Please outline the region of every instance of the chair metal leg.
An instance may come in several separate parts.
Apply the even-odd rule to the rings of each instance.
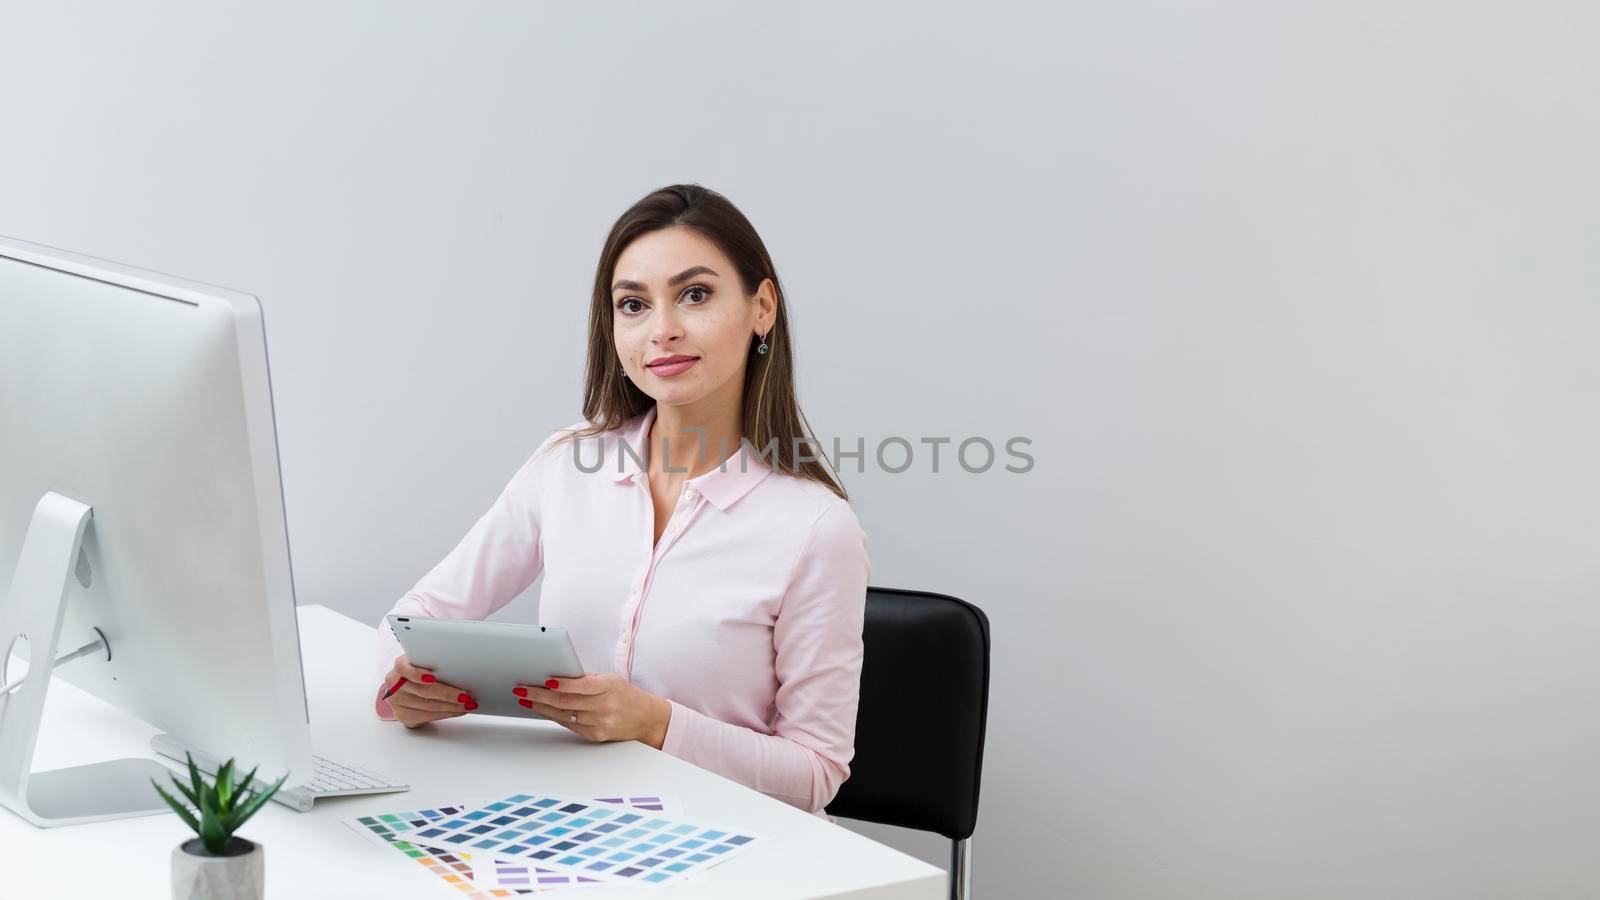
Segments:
[[[951,860],[949,870],[950,900],[966,900],[970,897],[971,863],[971,837],[951,842]]]

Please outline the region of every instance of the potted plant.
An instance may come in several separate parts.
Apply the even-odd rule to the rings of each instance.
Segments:
[[[199,818],[152,779],[152,783],[165,802],[199,835],[175,847],[171,856],[172,898],[182,900],[260,900],[264,892],[264,851],[260,845],[234,834],[284,784],[287,774],[261,792],[251,788],[256,769],[236,781],[233,758],[218,768],[214,783],[205,783],[191,755],[186,753],[191,784],[185,785],[174,775],[172,780],[187,801],[199,812]]]

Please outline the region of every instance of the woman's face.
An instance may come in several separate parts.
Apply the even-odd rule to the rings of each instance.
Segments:
[[[743,296],[736,270],[715,244],[690,228],[672,227],[645,234],[626,246],[616,263],[612,294],[615,346],[629,379],[661,405],[688,405],[712,398],[737,405],[752,336],[767,334],[776,309],[771,280],[764,279],[754,299]],[[668,357],[694,357],[688,366],[650,364]]]

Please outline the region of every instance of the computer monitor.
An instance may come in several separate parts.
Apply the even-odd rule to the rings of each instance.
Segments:
[[[231,758],[269,780],[288,772],[287,790],[314,775],[263,321],[259,303],[250,295],[0,236],[0,653],[5,660],[17,636],[30,678],[0,700],[0,801],[37,825],[56,825],[162,812],[165,808],[147,779],[170,771],[153,759],[121,760],[47,772],[29,772],[48,680],[30,677],[56,656],[103,637],[108,645],[53,670],[57,676],[217,759]]]

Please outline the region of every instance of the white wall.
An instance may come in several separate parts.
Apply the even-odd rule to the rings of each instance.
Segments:
[[[951,592],[984,606],[995,628],[989,744],[974,868],[979,895],[1117,898],[1579,897],[1600,894],[1596,702],[1600,516],[1599,355],[1600,128],[1592,47],[1600,10],[1588,3],[1115,2],[1065,5],[659,4],[169,2],[9,3],[0,28],[0,233],[256,292],[266,310],[299,599],[373,620],[460,538],[541,436],[577,418],[587,292],[605,229],[632,200],[665,183],[695,180],[728,194],[761,229],[789,287],[806,413],[822,437],[1031,437],[1032,472],[970,475],[953,465],[845,474],[874,557],[874,583]],[[892,828],[860,830],[942,864],[943,842]],[[531,594],[505,615],[533,619]]]

